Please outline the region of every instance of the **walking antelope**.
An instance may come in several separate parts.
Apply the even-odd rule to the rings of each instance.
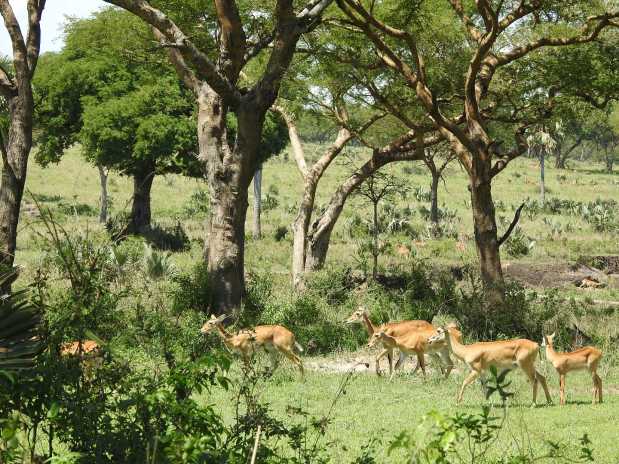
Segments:
[[[390,322],[377,326],[373,324],[369,317],[368,311],[364,307],[360,307],[354,311],[346,321],[347,324],[360,323],[364,324],[370,337],[377,331],[383,331],[388,335],[395,337],[402,337],[420,329],[435,329],[429,322],[421,320],[410,320],[406,321]],[[376,373],[380,376],[380,360],[386,355],[389,363],[389,374],[393,375],[393,353],[394,347],[387,343],[383,343],[384,350],[375,358],[375,365]]]
[[[498,369],[510,369],[520,368],[527,376],[533,385],[533,403],[536,405],[538,381],[542,386],[548,403],[552,402],[548,389],[545,377],[535,369],[535,363],[539,349],[539,345],[531,340],[521,339],[505,341],[483,342],[474,343],[469,345],[464,345],[445,328],[439,328],[436,335],[429,338],[429,344],[445,341],[449,349],[455,356],[465,362],[470,367],[471,372],[463,382],[457,398],[459,404],[462,400],[464,389],[485,371],[494,366]]]
[[[223,327],[223,321],[227,315],[222,315],[218,317],[213,316],[202,326],[201,333],[205,334],[216,331],[228,349],[241,355],[244,363],[248,365],[251,355],[255,352],[256,348],[262,347],[269,355],[274,370],[277,366],[278,362],[277,357],[277,352],[281,353],[293,362],[299,369],[303,377],[304,371],[302,360],[294,353],[295,348],[298,352],[303,352],[303,348],[296,342],[294,334],[283,326],[277,325],[261,325],[257,326],[252,330],[243,330],[234,335],[230,333]]]
[[[448,377],[454,366],[449,353],[446,343],[439,343],[429,344],[428,339],[432,336],[437,334],[437,331],[432,327],[419,329],[410,332],[400,337],[391,335],[382,330],[375,331],[370,340],[367,346],[371,347],[380,341],[383,345],[392,350],[396,348],[400,351],[401,355],[390,377],[391,380],[404,361],[407,355],[416,355],[418,361],[413,374],[421,367],[424,377],[426,376],[425,363],[425,354],[431,355],[434,359],[438,361],[440,366],[445,368],[445,378]],[[455,337],[460,338],[461,334],[454,326],[450,326],[448,330],[453,331]]]
[[[592,403],[602,403],[602,381],[597,372],[597,368],[602,356],[602,352],[596,348],[590,346],[584,347],[575,351],[562,353],[555,351],[553,344],[555,333],[544,336],[544,340],[546,348],[546,357],[552,364],[558,373],[560,378],[560,404],[565,405],[565,377],[568,372],[579,370],[588,370],[591,374],[593,382],[593,396]]]

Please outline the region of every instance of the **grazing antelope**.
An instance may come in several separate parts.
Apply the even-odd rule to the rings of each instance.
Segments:
[[[261,325],[257,326],[252,330],[243,330],[234,335],[230,333],[223,327],[223,321],[227,315],[222,315],[218,317],[213,316],[204,324],[200,330],[202,334],[206,334],[216,330],[227,348],[234,352],[240,354],[245,364],[249,364],[250,356],[254,353],[256,348],[261,347],[268,353],[271,360],[273,371],[277,366],[277,352],[281,353],[297,365],[301,373],[304,378],[304,370],[302,361],[294,352],[295,348],[298,352],[303,352],[303,348],[296,342],[294,334],[283,326],[277,325]]]
[[[445,368],[445,378],[448,377],[454,366],[450,356],[446,343],[435,343],[431,345],[428,342],[429,337],[436,335],[437,331],[433,328],[420,329],[408,333],[400,337],[393,336],[381,330],[375,332],[370,339],[368,346],[371,347],[380,341],[385,346],[392,350],[396,348],[400,351],[401,355],[390,377],[390,381],[403,363],[407,355],[416,355],[418,361],[413,373],[414,374],[420,367],[425,378],[426,375],[425,364],[425,354],[431,355],[434,359],[438,361],[440,366]],[[454,336],[460,338],[461,334],[453,325],[448,329],[454,332]]]
[[[429,322],[421,320],[410,320],[406,321],[390,322],[377,326],[373,324],[369,317],[368,311],[364,307],[360,307],[354,311],[346,321],[346,324],[360,323],[364,324],[370,337],[377,331],[384,331],[385,333],[394,337],[401,337],[419,329],[435,329]],[[388,356],[389,366],[389,372],[391,376],[393,372],[393,347],[383,343],[384,350],[375,358],[375,363],[376,373],[380,376],[380,361],[384,356]]]
[[[555,333],[544,336],[544,343],[546,347],[546,357],[552,364],[558,373],[560,378],[560,404],[565,405],[565,377],[568,372],[579,370],[588,370],[591,374],[593,382],[593,395],[592,404],[597,402],[602,403],[602,381],[597,372],[597,368],[602,356],[602,352],[596,348],[589,346],[570,352],[556,352],[553,343]]]
[[[539,349],[539,345],[531,340],[521,339],[505,341],[481,342],[465,345],[461,343],[458,339],[445,328],[439,328],[436,335],[429,338],[428,343],[446,342],[449,349],[455,356],[463,361],[471,368],[471,372],[463,382],[457,398],[459,404],[462,400],[464,389],[485,371],[494,366],[498,369],[510,369],[520,368],[527,376],[533,385],[533,404],[536,404],[538,382],[542,384],[548,404],[552,403],[545,377],[535,369],[535,363]]]

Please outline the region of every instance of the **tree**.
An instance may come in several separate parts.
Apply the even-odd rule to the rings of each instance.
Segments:
[[[40,148],[36,160],[44,166],[60,160],[66,148],[75,143],[81,144],[84,157],[99,169],[101,184],[101,217],[107,216],[106,170],[112,169],[132,177],[134,185],[130,217],[125,232],[140,233],[149,229],[151,224],[150,193],[155,175],[170,172],[199,176],[202,172],[195,158],[197,147],[193,101],[179,84],[172,68],[166,65],[165,56],[147,52],[153,46],[149,31],[142,22],[126,12],[110,9],[96,13],[93,18],[70,21],[66,27],[66,45],[61,53],[43,57],[35,80],[37,95],[37,139]],[[121,33],[127,28],[131,30],[129,38]]]
[[[378,207],[381,201],[386,200],[393,197],[397,194],[402,194],[406,192],[406,184],[396,177],[387,175],[380,172],[375,172],[357,189],[357,194],[366,198],[372,205],[372,242],[371,251],[373,259],[372,272],[373,279],[376,280],[378,275],[378,258],[381,252],[381,247],[379,243],[380,227]]]
[[[212,292],[212,308],[217,313],[236,311],[240,306],[244,292],[244,251],[245,221],[248,204],[248,187],[259,164],[258,147],[266,113],[275,101],[284,75],[290,64],[300,37],[314,27],[332,0],[322,0],[309,3],[297,13],[291,0],[278,0],[275,5],[252,2],[218,1],[204,5],[182,1],[158,2],[159,8],[144,0],[105,0],[133,13],[151,26],[162,47],[168,49],[170,59],[186,86],[194,93],[198,109],[199,159],[204,164],[210,191],[211,207],[205,253]],[[235,140],[230,139],[226,125],[226,115],[231,112],[235,114],[238,125]],[[246,72],[257,61],[261,65],[255,75]],[[249,82],[242,82],[246,76]]]
[[[440,180],[443,176],[443,173],[449,164],[455,159],[455,155],[449,149],[443,145],[439,145],[425,151],[424,162],[428,169],[431,175],[430,196],[430,219],[432,226],[432,233],[436,235],[440,232],[438,206],[438,188]],[[436,164],[438,159],[441,164]]]
[[[11,67],[0,63],[0,97],[8,109],[8,127],[0,133],[0,154],[2,158],[2,176],[0,184],[0,267],[6,271],[12,268],[15,257],[17,230],[21,202],[26,179],[28,159],[32,145],[32,138],[34,103],[32,87],[32,80],[36,69],[40,48],[41,32],[40,23],[46,0],[27,0],[28,18],[28,32],[24,35],[8,0],[0,0],[0,12],[11,41],[13,53]],[[3,285],[2,291],[10,290],[10,285]]]
[[[552,153],[556,148],[558,143],[550,132],[551,131],[546,131],[543,126],[536,131],[532,132],[527,138],[527,143],[530,151],[536,154],[539,160],[540,166],[540,202],[542,206],[545,202],[545,159],[546,155]],[[553,133],[559,138],[562,136],[563,130],[558,122]]]
[[[463,79],[457,72],[448,78],[457,84],[458,90],[449,94],[438,94],[433,83],[438,79],[432,67],[434,63],[421,33],[429,8],[439,12],[445,3],[439,1],[412,4],[396,1],[378,5],[372,2],[369,6],[358,0],[338,0],[338,4],[346,16],[348,25],[363,33],[373,45],[379,60],[378,66],[390,71],[390,78],[402,80],[415,94],[428,119],[450,143],[451,148],[468,174],[475,236],[481,274],[490,302],[502,301],[503,276],[499,248],[503,239],[499,240],[492,194],[492,181],[509,163],[527,150],[526,133],[530,126],[547,116],[546,111],[557,89],[546,90],[542,82],[525,94],[522,83],[526,76],[510,74],[510,65],[527,60],[532,53],[547,47],[560,47],[591,42],[599,38],[605,29],[617,25],[618,12],[606,12],[603,5],[584,1],[574,2],[500,2],[486,1],[466,2],[449,0],[447,14],[444,18],[452,28],[455,24],[462,35],[461,43],[466,44],[463,53],[467,60]]]

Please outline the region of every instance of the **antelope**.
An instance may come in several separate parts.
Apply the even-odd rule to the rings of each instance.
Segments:
[[[364,307],[359,307],[356,311],[355,310],[345,322],[346,324],[363,323],[365,326],[369,336],[372,337],[375,332],[379,331],[383,331],[387,334],[396,337],[401,337],[419,329],[435,329],[429,322],[421,320],[410,320],[406,321],[390,322],[377,326],[373,324],[369,317],[368,311]],[[393,347],[383,342],[384,349],[375,359],[376,374],[380,375],[380,361],[386,354],[389,362],[389,370],[390,376],[393,372]]]
[[[95,367],[99,367],[103,361],[102,354],[103,354],[101,346],[95,340],[81,340],[64,343],[60,346],[60,357],[78,357],[80,361],[84,363],[84,372],[87,377],[90,377],[91,372]]]
[[[257,326],[252,330],[242,330],[236,334],[232,334],[225,329],[223,325],[223,321],[227,315],[222,315],[218,317],[211,315],[211,318],[204,324],[200,330],[202,334],[207,334],[213,331],[217,332],[226,347],[231,351],[240,354],[245,364],[249,366],[250,356],[255,352],[256,348],[261,347],[268,353],[271,360],[273,371],[277,366],[277,352],[281,353],[293,362],[299,369],[302,377],[304,377],[304,370],[302,361],[294,352],[295,348],[298,352],[303,352],[301,345],[296,341],[293,333],[284,327],[279,325],[261,325]]]
[[[425,378],[426,374],[425,365],[425,354],[431,355],[434,359],[438,360],[441,368],[445,365],[445,378],[448,377],[454,366],[453,362],[449,355],[449,351],[445,343],[435,343],[430,345],[427,340],[438,332],[433,328],[420,329],[411,332],[401,337],[397,337],[389,334],[382,330],[376,331],[370,339],[368,346],[371,347],[380,341],[383,345],[391,349],[399,348],[401,355],[390,377],[391,382],[395,373],[401,366],[407,355],[416,354],[418,362],[413,372],[413,375],[420,367]],[[454,335],[459,338],[461,334],[454,326],[450,326],[449,330],[454,332]]]
[[[539,344],[527,339],[519,339],[506,341],[480,342],[467,345],[462,344],[458,339],[445,328],[439,328],[436,335],[429,338],[428,343],[446,342],[448,348],[455,356],[465,362],[470,367],[471,372],[463,382],[457,397],[457,404],[461,402],[465,388],[492,366],[501,369],[511,369],[519,368],[525,373],[533,385],[533,404],[536,405],[538,381],[542,386],[548,403],[552,404],[545,377],[535,369],[535,363],[539,349]]]
[[[568,372],[579,370],[588,370],[591,374],[593,382],[593,396],[592,403],[595,404],[597,399],[598,403],[602,403],[602,381],[597,372],[597,368],[602,356],[602,352],[596,348],[589,346],[570,352],[564,352],[562,353],[555,351],[553,344],[555,333],[551,333],[553,334],[544,336],[544,343],[546,347],[546,356],[558,373],[560,380],[560,404],[565,406],[565,377]]]

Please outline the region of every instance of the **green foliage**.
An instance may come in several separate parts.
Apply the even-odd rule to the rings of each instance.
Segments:
[[[513,257],[520,257],[528,255],[532,250],[536,242],[525,235],[521,228],[517,226],[512,232],[508,240],[504,243],[504,247],[508,254]]]
[[[196,310],[202,314],[206,315],[209,311],[211,296],[208,277],[207,264],[203,262],[198,262],[189,273],[180,273],[174,276],[173,280],[175,287],[172,293],[172,310],[174,314],[180,314],[191,309]]]
[[[144,261],[145,273],[148,278],[155,280],[170,276],[175,272],[175,268],[171,261],[169,253],[164,253],[154,250],[152,246],[144,243]]]

